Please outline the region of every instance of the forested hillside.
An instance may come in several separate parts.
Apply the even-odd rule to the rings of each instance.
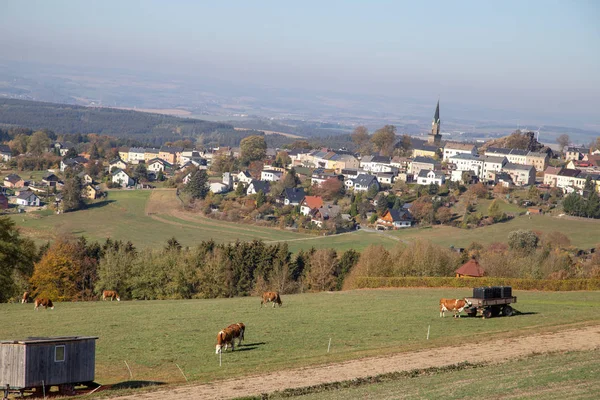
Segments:
[[[94,133],[114,136],[135,138],[145,141],[153,141],[152,138],[158,138],[162,141],[171,141],[187,137],[196,138],[201,135],[210,136],[217,135],[222,138],[227,136],[236,137],[244,137],[248,133],[241,131],[235,131],[232,126],[228,124],[133,111],[107,108],[96,108],[71,105],[9,99],[0,99],[0,124],[25,127],[33,129],[48,129],[60,134],[81,133]]]

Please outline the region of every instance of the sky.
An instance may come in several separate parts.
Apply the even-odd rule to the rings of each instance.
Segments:
[[[488,104],[491,108],[557,112],[593,117],[600,124],[597,111],[600,107],[600,1],[437,1],[433,2],[401,1],[182,1],[111,1],[38,1],[2,0],[0,4],[0,59],[65,65],[122,68],[249,83],[279,88],[298,88],[359,94],[384,95],[412,98],[445,98],[468,104]]]

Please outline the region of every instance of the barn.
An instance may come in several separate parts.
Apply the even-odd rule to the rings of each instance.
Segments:
[[[484,277],[484,270],[476,259],[472,258],[455,271],[457,277]]]
[[[73,390],[74,386],[81,384],[91,385],[94,381],[95,369],[95,342],[99,337],[71,336],[73,337],[34,337],[21,340],[4,340],[0,342],[0,386],[7,396],[9,391],[17,391],[21,392],[26,389],[32,389],[49,391],[51,386],[58,386],[60,391],[66,394]]]

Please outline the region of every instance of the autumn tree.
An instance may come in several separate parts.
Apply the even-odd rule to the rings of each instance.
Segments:
[[[75,211],[80,209],[83,207],[84,203],[81,196],[82,194],[82,182],[80,177],[76,176],[66,179],[63,189],[63,198],[62,203],[63,211],[66,212]]]
[[[310,258],[310,267],[306,274],[306,284],[311,291],[319,291],[332,290],[335,288],[336,282],[335,272],[337,267],[337,256],[335,250],[331,249],[319,249]]]
[[[37,296],[44,297],[59,301],[68,301],[77,298],[78,293],[77,282],[80,275],[81,265],[77,247],[73,242],[62,239],[58,239],[48,250],[38,263],[35,264],[33,276],[31,278],[30,283],[34,286]]]
[[[472,194],[476,197],[481,199],[486,198],[488,193],[487,189],[483,183],[479,182],[470,186],[469,191]]]
[[[297,175],[296,172],[295,168],[292,167],[286,174],[283,180],[283,186],[286,188],[293,188],[300,184],[300,180]]]
[[[371,149],[370,136],[368,130],[365,126],[357,126],[354,130],[351,136],[352,142],[355,144],[358,151],[361,155],[366,155],[371,153]]]
[[[279,151],[276,156],[276,158],[273,164],[273,166],[281,168],[285,168],[291,163],[291,159],[286,151]]]
[[[494,199],[488,208],[488,215],[496,222],[502,220],[503,214],[500,208],[500,205],[497,199]]]
[[[439,207],[435,215],[436,220],[440,222],[442,224],[446,224],[452,220],[453,214],[452,210],[448,207]]]
[[[537,247],[539,240],[538,236],[534,232],[526,230],[511,231],[508,236],[508,244],[510,249],[527,253],[532,253]]]
[[[323,197],[323,199],[328,201],[339,197],[343,195],[343,191],[344,185],[339,179],[335,178],[329,178],[320,184],[317,188],[316,192]]]
[[[570,141],[570,136],[567,134],[561,134],[561,135],[557,137],[556,141],[559,146],[561,154],[564,150],[564,148],[568,146],[571,140]]]
[[[46,152],[50,146],[51,142],[50,138],[47,135],[44,131],[36,131],[31,137],[28,144],[28,151],[37,156],[38,156]]]
[[[242,139],[240,143],[241,157],[242,162],[246,165],[253,161],[263,160],[265,158],[266,154],[267,145],[264,136],[257,135],[253,135]]]
[[[399,147],[398,147],[400,155],[406,156],[411,154],[412,146],[411,138],[408,134],[403,134],[399,142]]]
[[[384,127],[379,129],[375,131],[371,139],[375,149],[377,151],[382,155],[387,156],[391,156],[393,152],[396,141],[396,127],[392,125],[385,125]]]

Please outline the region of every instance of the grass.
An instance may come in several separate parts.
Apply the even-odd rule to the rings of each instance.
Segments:
[[[568,399],[596,399],[600,388],[600,349],[595,351],[558,353],[533,356],[496,365],[488,365],[474,369],[454,370],[432,374],[425,374],[415,377],[401,377],[393,381],[308,394],[292,397],[305,400],[316,399],[331,400],[355,398],[368,399],[382,399],[415,398],[438,399],[491,398]],[[268,398],[276,399],[285,397],[276,393]]]
[[[360,231],[347,234],[328,236],[315,236],[267,227],[221,221],[202,217],[198,214],[180,210],[174,190],[137,191],[133,190],[109,191],[108,200],[97,201],[87,210],[58,215],[50,213],[32,213],[11,216],[25,233],[39,243],[66,235],[83,235],[92,240],[103,241],[108,237],[118,240],[131,241],[139,248],[160,247],[171,237],[176,237],[183,246],[193,246],[203,240],[214,240],[221,243],[259,239],[269,242],[287,241],[291,250],[295,252],[301,249],[318,248],[334,248],[341,252],[349,249],[362,250],[371,244],[380,244],[391,248],[399,241],[425,239],[444,246],[466,247],[474,240],[486,245],[492,242],[506,242],[509,232],[520,229],[531,229],[545,232],[560,231],[569,237],[573,245],[582,248],[591,248],[600,242],[600,220],[571,220],[539,215],[517,217],[507,222],[470,230],[444,226],[436,226],[432,228],[415,228],[383,233]],[[508,212],[512,206],[503,202]]]
[[[438,298],[469,295],[469,289],[391,289],[291,295],[283,297],[283,308],[260,309],[258,298],[162,301],[83,302],[57,303],[55,309],[34,312],[32,304],[0,304],[0,340],[39,336],[98,335],[96,363],[96,381],[107,384],[130,380],[124,360],[131,366],[134,380],[180,382],[184,379],[174,363],[181,367],[190,380],[204,382],[263,372],[265,364],[272,370],[340,361],[371,355],[377,355],[465,343],[465,334],[474,340],[486,340],[496,337],[515,337],[519,335],[559,329],[566,325],[575,326],[599,322],[600,292],[553,293],[537,292],[516,292],[519,301],[515,306],[519,311],[530,314],[484,320],[477,318],[439,318]],[[247,326],[246,342],[240,351],[223,353],[223,367],[219,368],[218,357],[214,354],[215,337],[218,331],[233,322],[244,322]],[[331,354],[326,353],[329,338],[333,338]],[[426,340],[427,325],[431,325],[430,341]]]

